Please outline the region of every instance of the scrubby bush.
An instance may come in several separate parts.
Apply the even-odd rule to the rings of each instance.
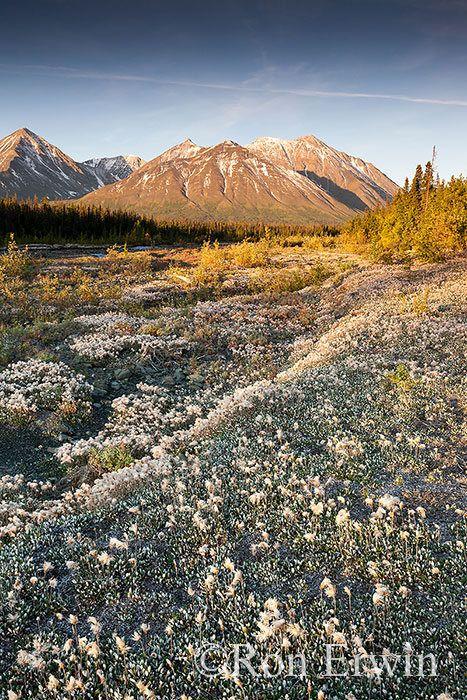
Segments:
[[[103,474],[121,469],[129,466],[134,462],[134,458],[130,450],[125,445],[109,446],[101,450],[97,449],[92,449],[89,454],[88,461],[88,473],[95,478]]]
[[[270,255],[270,245],[265,239],[257,242],[245,241],[232,246],[229,251],[229,257],[232,262],[239,267],[251,268],[268,266],[271,264]]]
[[[25,275],[31,268],[33,264],[33,259],[29,256],[27,246],[23,251],[16,245],[14,234],[11,233],[6,253],[0,256],[0,276],[9,277],[20,277]]]

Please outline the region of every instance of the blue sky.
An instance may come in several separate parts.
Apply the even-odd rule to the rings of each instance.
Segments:
[[[148,160],[188,137],[205,146],[230,138],[244,145],[259,136],[291,138],[310,133],[335,147],[371,161],[399,183],[414,170],[416,163],[428,161],[434,143],[438,151],[437,165],[442,178],[467,171],[467,2],[463,0],[303,0],[254,0],[186,2],[84,0],[71,4],[62,0],[19,1],[2,8],[2,40],[0,48],[0,137],[26,125],[79,161],[94,156],[134,153]]]

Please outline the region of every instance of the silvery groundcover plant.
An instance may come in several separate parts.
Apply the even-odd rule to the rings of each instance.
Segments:
[[[91,290],[91,301],[56,311],[63,289],[50,295],[45,318],[31,318],[20,339],[14,323],[34,308],[34,299],[11,301],[3,307],[2,367],[0,373],[0,419],[8,434],[43,434],[36,451],[42,471],[20,473],[22,466],[3,468],[0,486],[0,699],[166,699],[462,700],[467,697],[467,633],[466,470],[467,460],[466,263],[460,259],[411,269],[331,261],[313,281],[271,291],[245,282],[245,270],[224,280],[222,293],[185,298],[184,304],[136,290],[106,293],[88,277],[75,283]],[[20,340],[28,352],[14,356]],[[29,351],[39,343],[48,347],[35,354]]]

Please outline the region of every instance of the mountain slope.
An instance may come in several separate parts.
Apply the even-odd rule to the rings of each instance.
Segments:
[[[95,159],[80,164],[54,146],[25,127],[0,140],[0,197],[16,195],[18,199],[36,198],[63,199],[71,199],[80,197],[93,190],[127,176],[133,172],[143,161],[135,156]]]
[[[93,192],[83,198],[84,203],[100,204],[114,208],[130,209],[160,217],[175,216],[202,219],[217,218],[226,220],[304,223],[340,223],[351,217],[355,208],[337,199],[323,187],[301,173],[286,159],[271,159],[258,148],[243,147],[231,141],[225,141],[215,146],[204,148],[197,146],[190,141],[185,141],[154,159],[124,180]]]
[[[259,138],[247,145],[247,148],[276,164],[292,168],[322,187],[340,202],[353,209],[362,210],[368,207],[372,208],[385,203],[392,198],[398,189],[397,185],[372,164],[332,148],[312,135],[309,135],[291,140],[273,138]]]
[[[185,159],[191,157],[195,156],[203,148],[196,144],[190,139],[186,139],[183,143],[178,144],[164,152],[156,158],[160,159],[160,162],[165,162],[179,158]]]
[[[84,165],[88,171],[96,177],[99,183],[98,187],[104,186],[113,182],[118,181],[127,177],[146,163],[142,158],[133,155],[123,156],[95,158],[84,161],[80,164],[84,169]]]
[[[27,129],[23,128],[0,140],[0,195],[5,196],[8,192],[11,196],[15,195],[20,199],[32,198],[36,195],[40,199],[46,196],[50,199],[69,197],[79,197],[94,188],[95,178],[86,170],[59,149]]]
[[[398,186],[371,164],[330,147],[311,135],[292,140],[262,137],[245,147],[228,140],[205,149],[189,139],[169,149],[148,163],[135,156],[116,156],[112,158],[93,158],[81,163],[75,161],[56,147],[24,127],[0,141],[0,196],[16,195],[20,200],[33,197],[66,200],[82,198],[81,202],[131,210],[160,218],[185,218],[298,223],[341,223],[353,216],[355,212],[380,205],[391,199]]]

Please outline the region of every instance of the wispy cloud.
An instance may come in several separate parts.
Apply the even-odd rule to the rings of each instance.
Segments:
[[[306,88],[283,88],[252,86],[248,84],[238,84],[216,83],[200,81],[170,79],[128,74],[86,71],[58,66],[33,65],[24,67],[31,72],[36,71],[41,74],[47,73],[75,79],[134,82],[185,87],[204,88],[208,89],[249,93],[262,93],[292,95],[306,97],[321,97],[351,99],[387,100],[413,103],[419,103],[467,107],[467,100],[457,99],[458,98],[449,99],[430,97],[416,97],[405,95],[395,94],[325,90],[318,90]]]

